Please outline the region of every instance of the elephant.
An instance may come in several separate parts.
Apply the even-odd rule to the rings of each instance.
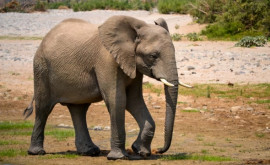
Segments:
[[[37,50],[33,61],[34,83],[34,91],[33,98],[29,105],[24,112],[26,118],[32,114],[33,110],[33,103],[35,100],[35,121],[28,154],[35,155],[41,155],[46,153],[43,147],[44,139],[44,129],[49,115],[54,107],[58,103],[67,106],[71,116],[75,131],[75,143],[78,154],[91,156],[95,156],[99,155],[100,151],[99,147],[94,144],[89,134],[86,121],[86,114],[90,104],[104,100],[110,116],[111,132],[111,139],[110,141],[111,149],[106,158],[112,160],[130,158],[125,149],[125,140],[126,136],[124,124],[126,110],[134,117],[140,129],[138,136],[132,146],[133,151],[141,156],[146,157],[151,155],[151,144],[155,130],[155,123],[143,99],[142,89],[143,75],[146,75],[164,83],[164,88],[166,100],[165,134],[164,146],[156,151],[159,153],[163,153],[167,151],[171,144],[178,93],[178,87],[179,83],[175,57],[175,49],[171,39],[166,21],[160,17],[154,24],[148,24],[142,21],[132,17],[119,15],[111,17],[98,27],[91,24],[83,20],[71,18],[63,21],[57,25],[46,34]]]

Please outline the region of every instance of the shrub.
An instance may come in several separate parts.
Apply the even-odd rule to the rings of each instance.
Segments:
[[[41,0],[38,0],[35,5],[34,8],[35,11],[46,11],[47,9],[45,8],[47,8],[45,3],[40,1]]]
[[[198,41],[202,40],[197,33],[188,33],[186,36],[188,40],[193,41]]]
[[[191,3],[188,5],[192,8],[191,9],[189,13],[195,18],[198,23],[212,23],[217,21],[217,17],[223,12],[223,7],[225,4],[226,0],[197,0],[197,2],[195,3]]]
[[[270,1],[264,0],[258,0],[254,1],[250,0],[238,0],[234,1],[228,0],[223,0],[223,7],[219,9],[220,11],[219,17],[218,14],[212,22],[217,22],[210,25],[202,33],[211,39],[215,39],[219,38],[226,39],[238,40],[244,36],[248,35],[253,36],[264,35],[268,37],[270,36]]]
[[[175,41],[180,41],[182,39],[182,35],[178,34],[179,33],[175,33],[171,35],[172,40]]]
[[[267,41],[266,37],[262,36],[253,37],[247,36],[243,38],[239,41],[239,42],[235,44],[235,46],[246,47],[250,47],[254,46],[259,47],[263,47],[267,42]]]
[[[189,3],[196,1],[194,0],[159,0],[157,6],[160,13],[168,14],[169,13],[177,13],[184,14],[188,13],[189,7],[188,8]]]
[[[12,1],[7,3],[4,7],[3,9],[0,9],[4,12],[13,12],[20,11],[21,10],[21,6],[20,6],[19,2],[15,1],[17,0],[12,0]]]
[[[90,11],[96,9],[107,9],[126,10],[149,10],[154,7],[155,4],[154,1],[150,0],[143,1],[139,0],[88,0],[84,1],[81,1],[78,3],[71,4],[71,8],[72,7],[74,11]]]

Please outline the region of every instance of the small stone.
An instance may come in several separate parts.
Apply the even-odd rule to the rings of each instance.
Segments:
[[[187,67],[188,71],[193,70],[196,68],[192,66],[189,66]]]
[[[110,126],[105,126],[104,129],[105,131],[109,131],[110,130]]]
[[[102,127],[100,126],[95,126],[93,129],[93,130],[98,131],[102,130]]]
[[[234,113],[242,109],[242,107],[240,106],[233,106],[235,107],[231,107],[230,112]]]
[[[156,109],[160,109],[161,107],[162,106],[154,105],[153,108]]]
[[[240,117],[238,116],[233,117],[236,119],[240,119]]]
[[[246,110],[249,111],[253,111],[255,110],[251,107],[247,107]]]

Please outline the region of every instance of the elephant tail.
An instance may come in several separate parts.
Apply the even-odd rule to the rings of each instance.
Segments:
[[[23,117],[24,115],[26,120],[32,113],[33,111],[33,109],[34,95],[32,99],[32,100],[27,108],[24,110],[23,115]]]

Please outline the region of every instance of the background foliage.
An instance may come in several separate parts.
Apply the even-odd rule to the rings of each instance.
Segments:
[[[75,11],[87,11],[97,9],[134,10],[152,10],[153,8],[157,8],[159,12],[168,14],[172,13],[191,14],[196,22],[209,24],[206,29],[202,31],[202,34],[207,36],[208,39],[221,40],[238,40],[246,36],[263,36],[270,37],[270,0],[28,0],[34,2],[33,10],[45,11],[47,9],[71,8]],[[28,12],[29,5],[20,4],[21,0],[13,0],[6,4],[0,11],[5,12],[13,11]]]

